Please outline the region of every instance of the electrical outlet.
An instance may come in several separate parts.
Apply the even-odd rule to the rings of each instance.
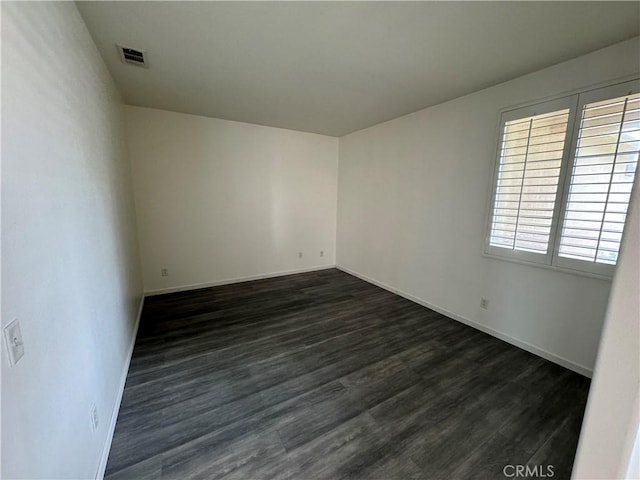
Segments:
[[[482,297],[480,303],[480,307],[483,309],[488,309],[489,302],[487,298]]]
[[[320,251],[320,257],[323,257],[324,255],[324,251]]]
[[[298,258],[302,258],[303,257],[303,253],[302,252],[298,252]]]
[[[93,432],[97,431],[98,425],[99,425],[99,421],[97,407],[93,404],[90,413],[91,431]]]
[[[4,327],[4,335],[11,366],[13,366],[21,359],[24,354],[24,347],[19,322],[17,318]]]
[[[163,277],[169,276],[169,272],[167,268],[162,268],[161,271],[161,276],[165,276]]]

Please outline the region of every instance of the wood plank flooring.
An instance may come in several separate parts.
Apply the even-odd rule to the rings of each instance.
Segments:
[[[554,465],[554,479],[569,479],[589,387],[588,379],[338,270],[334,269],[152,297],[146,300],[107,467],[106,478],[115,479],[423,479],[504,479],[504,465]]]

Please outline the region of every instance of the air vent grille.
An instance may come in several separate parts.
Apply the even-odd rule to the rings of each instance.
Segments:
[[[146,56],[146,51],[140,49],[128,47],[121,45],[117,45],[120,56],[123,63],[131,64],[144,67],[147,67]]]

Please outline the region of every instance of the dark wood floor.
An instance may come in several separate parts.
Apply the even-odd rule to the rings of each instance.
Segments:
[[[342,272],[323,271],[152,297],[146,301],[107,467],[107,478],[156,479],[160,478],[317,479],[504,479],[504,465],[554,465],[554,479],[569,479],[589,386],[586,378]]]

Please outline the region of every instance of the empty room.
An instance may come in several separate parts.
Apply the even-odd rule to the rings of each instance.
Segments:
[[[640,2],[328,1],[141,1],[17,2],[1,2],[1,291],[2,335],[0,473],[2,479],[180,480],[185,479],[299,480],[632,479],[640,478],[640,191],[636,174],[640,153]]]

